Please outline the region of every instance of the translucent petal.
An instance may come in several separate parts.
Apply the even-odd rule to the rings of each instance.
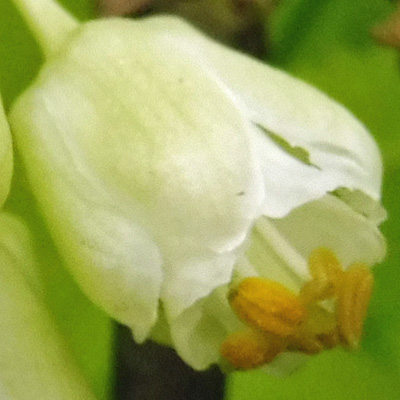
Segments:
[[[2,399],[23,400],[33,399],[50,400],[58,399],[63,400],[95,399],[93,395],[74,363],[54,323],[42,302],[42,294],[38,278],[38,266],[32,257],[31,238],[28,234],[24,225],[11,216],[3,213],[0,217],[0,303],[1,310],[0,325],[0,394]]]
[[[366,195],[362,192],[358,190],[354,191],[344,188],[339,189],[332,193],[350,206],[353,210],[362,215],[372,222],[377,226],[386,220],[387,216],[387,213],[380,202],[373,199]]]
[[[178,318],[169,320],[171,337],[175,348],[182,359],[195,369],[199,370],[203,370],[220,361],[220,347],[222,343],[230,333],[245,328],[234,315],[227,301],[227,287],[221,287],[206,298],[199,301],[184,312],[180,314]]]
[[[291,212],[287,217],[273,221],[274,225],[285,239],[307,260],[313,250],[320,247],[324,247],[333,251],[345,268],[353,263],[360,262],[371,266],[382,261],[386,251],[386,244],[383,236],[375,224],[362,215],[358,214],[348,205],[333,195],[327,195],[322,199],[309,203]],[[308,278],[308,271],[304,268],[297,268],[297,274],[302,277]]]

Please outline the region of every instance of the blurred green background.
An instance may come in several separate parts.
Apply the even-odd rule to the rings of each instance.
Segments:
[[[400,289],[400,262],[400,134],[400,67],[398,53],[394,50],[381,47],[372,40],[370,33],[371,28],[395,10],[395,3],[385,0],[281,0],[269,23],[269,46],[268,61],[319,87],[344,104],[369,128],[380,145],[385,165],[384,196],[383,201],[390,217],[382,228],[387,237],[389,251],[386,261],[375,269],[376,287],[368,319],[361,351],[352,354],[337,350],[314,357],[301,371],[286,379],[273,378],[258,372],[236,373],[229,377],[226,398],[235,400],[262,399],[331,400],[400,399]],[[15,188],[7,207],[27,216],[32,228],[40,239],[49,262],[44,266],[49,288],[49,305],[67,337],[80,365],[101,399],[108,398],[113,377],[113,339],[111,323],[108,318],[92,306],[58,264],[58,257],[38,219],[33,203],[24,187]],[[33,77],[41,61],[40,53],[9,0],[0,0],[0,86],[6,108]],[[94,0],[59,0],[80,19],[88,19],[94,14]]]

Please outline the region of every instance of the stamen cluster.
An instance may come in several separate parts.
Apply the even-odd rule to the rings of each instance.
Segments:
[[[311,278],[301,289],[298,296],[278,282],[258,277],[245,278],[238,286],[231,290],[229,297],[230,305],[237,315],[250,329],[232,334],[224,342],[221,347],[221,353],[236,369],[252,369],[271,362],[282,352],[291,351],[313,354],[338,346],[354,349],[358,347],[362,333],[363,325],[372,291],[373,277],[366,265],[356,262],[345,271],[332,251],[324,248],[318,248],[310,255],[308,266]]]

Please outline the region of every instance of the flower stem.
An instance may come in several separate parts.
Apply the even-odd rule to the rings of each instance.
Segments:
[[[36,39],[41,47],[44,54],[47,58],[57,52],[68,37],[79,25],[78,21],[66,11],[56,2],[52,0],[12,0],[15,5],[20,12],[30,28]]]

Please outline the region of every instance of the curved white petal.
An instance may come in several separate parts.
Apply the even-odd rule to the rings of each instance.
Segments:
[[[170,263],[166,262],[165,266],[166,282],[162,292],[162,296],[167,314],[171,320],[175,318],[198,300],[208,295],[215,288],[228,283],[232,277],[232,271],[236,262],[236,253],[230,253],[220,255],[211,253],[209,254],[199,254],[182,260],[175,256]]]
[[[208,297],[197,302],[176,318],[169,318],[171,338],[175,349],[183,360],[197,370],[203,370],[220,361],[220,346],[229,334],[243,328],[243,326],[235,316],[230,307],[227,300],[227,294],[228,290],[226,286],[218,289]]]
[[[163,299],[167,308],[181,311],[229,280],[234,262],[233,254],[244,240],[254,220],[259,214],[264,195],[263,183],[248,136],[248,125],[227,91],[213,75],[185,58],[185,53],[173,46],[165,46],[161,35],[145,23],[120,20],[90,22],[61,55],[46,64],[35,84],[21,97],[11,113],[11,119],[18,147],[23,158],[32,187],[60,250],[65,256],[72,271],[91,298],[122,322],[132,327],[138,340],[144,339],[155,320],[163,269],[165,273]],[[190,275],[194,271],[198,273],[189,278],[199,290],[180,282],[181,276]],[[173,292],[179,287],[179,297]]]
[[[0,208],[2,207],[9,193],[12,173],[13,165],[12,149],[11,134],[0,97]]]
[[[32,240],[24,225],[11,215],[3,213],[0,217],[0,317],[0,395],[3,400],[26,400],[30,399],[53,400],[79,400],[83,399],[94,400],[94,396],[78,370],[67,350],[67,346],[59,335],[57,328],[51,318],[42,301],[42,293],[38,274],[39,269],[33,258]]]
[[[195,30],[178,19],[170,18],[159,18],[152,21],[154,28],[163,31],[168,29],[169,35],[164,36],[165,42],[185,49],[188,58],[200,60],[203,67],[212,70],[231,92],[232,97],[237,101],[249,120],[254,126],[254,139],[259,149],[259,160],[263,168],[267,195],[264,206],[265,214],[272,217],[282,217],[295,207],[320,197],[324,194],[341,187],[361,190],[376,200],[380,198],[380,192],[382,169],[380,155],[375,143],[362,124],[343,107],[316,89],[297,79],[247,56],[224,47],[208,39]],[[281,186],[286,188],[286,192],[282,195],[276,193],[276,182],[281,182]],[[303,161],[296,157],[296,153],[302,155]],[[282,156],[286,151],[287,157]]]
[[[127,210],[121,208],[121,200],[116,193],[108,190],[86,164],[78,152],[69,148],[75,144],[64,137],[64,125],[58,123],[43,103],[45,99],[34,93],[25,96],[14,110],[13,116],[18,115],[18,126],[15,130],[19,147],[25,161],[30,182],[59,249],[80,284],[96,303],[100,305],[116,319],[132,327],[138,341],[143,341],[157,317],[158,302],[162,280],[162,258],[158,247],[154,242],[149,233],[136,222],[139,211],[133,207]],[[34,109],[31,115],[24,112],[27,108]],[[21,107],[20,114],[17,107]]]
[[[343,201],[347,204],[355,211],[365,217],[377,226],[378,226],[387,219],[387,212],[379,201],[373,199],[366,195],[362,192],[357,190],[353,191],[345,188],[342,188],[335,191],[334,194]]]
[[[293,211],[285,218],[273,220],[274,225],[280,233],[298,252],[306,261],[314,249],[321,247],[328,248],[334,252],[344,267],[349,267],[352,263],[361,262],[371,266],[382,261],[386,251],[386,243],[381,233],[374,222],[369,221],[366,217],[355,212],[352,208],[335,196],[327,195],[323,198],[304,205]],[[307,269],[293,267],[297,274],[305,279],[309,277]]]
[[[154,230],[171,238],[172,246],[205,246],[216,252],[231,251],[242,241],[249,223],[259,214],[258,206],[263,197],[261,182],[254,164],[252,150],[246,134],[247,124],[219,81],[214,76],[185,57],[185,53],[173,46],[166,47],[162,39],[169,32],[156,33],[144,22],[131,23],[119,21],[93,23],[71,51],[72,62],[90,73],[94,82],[89,82],[74,69],[66,79],[74,79],[89,97],[99,98],[114,89],[116,96],[101,104],[96,103],[96,112],[109,112],[101,118],[95,134],[88,130],[77,138],[82,149],[105,180],[127,195],[136,198],[145,205],[153,219]]]
[[[46,136],[41,138],[33,136],[29,122],[19,118],[19,134],[26,135],[21,149],[31,151],[26,157],[30,181],[53,236],[63,256],[80,284],[96,303],[100,305],[116,319],[132,327],[138,342],[144,339],[157,317],[157,310],[162,278],[162,255],[148,232],[135,222],[137,210],[132,209],[128,212],[122,209],[117,197],[106,191],[96,177],[68,151],[59,132],[48,117],[49,125],[47,130],[43,119],[37,133]],[[25,105],[21,102],[22,111]]]
[[[307,259],[294,248],[288,237],[283,233],[267,218],[260,218],[252,232],[250,245],[246,253],[246,258],[239,261],[238,268],[236,270],[240,278],[258,275],[281,283],[296,293],[304,282],[303,277],[307,270]],[[253,268],[245,268],[247,263]]]

